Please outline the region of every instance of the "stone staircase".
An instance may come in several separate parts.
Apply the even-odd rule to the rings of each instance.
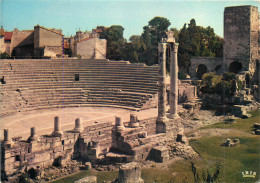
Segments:
[[[154,98],[157,91],[157,66],[146,66],[142,64],[131,64],[127,61],[90,60],[60,59],[27,59],[9,60],[1,60],[0,65],[0,76],[4,78],[5,84],[1,84],[0,94],[1,108],[0,116],[23,111],[61,107],[100,106],[109,106],[120,107],[135,110],[139,110],[145,108],[149,108],[149,105],[145,105],[148,101]],[[78,75],[78,82],[76,78]]]

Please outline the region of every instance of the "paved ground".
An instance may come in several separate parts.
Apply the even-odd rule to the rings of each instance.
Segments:
[[[12,137],[17,136],[21,136],[24,138],[28,138],[30,131],[30,127],[36,127],[37,133],[41,135],[46,134],[51,134],[53,130],[54,122],[54,116],[60,116],[61,123],[63,131],[73,129],[75,124],[75,119],[81,117],[82,117],[83,125],[84,126],[90,125],[96,121],[109,121],[114,122],[115,116],[117,115],[122,117],[124,122],[129,121],[130,113],[136,113],[140,120],[157,116],[157,108],[150,109],[137,112],[125,109],[106,107],[82,107],[78,108],[68,108],[54,109],[44,110],[25,112],[21,112],[13,115],[1,117],[0,123],[1,133],[5,128],[11,129]],[[1,140],[3,137],[3,133],[0,134]]]

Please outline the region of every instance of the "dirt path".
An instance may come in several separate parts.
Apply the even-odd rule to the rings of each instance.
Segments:
[[[191,139],[195,139],[204,137],[219,136],[226,136],[230,135],[235,136],[242,136],[240,135],[247,136],[251,134],[249,134],[236,129],[230,129],[216,128],[212,128],[210,129],[201,129],[194,132],[190,134],[188,138],[189,140]]]

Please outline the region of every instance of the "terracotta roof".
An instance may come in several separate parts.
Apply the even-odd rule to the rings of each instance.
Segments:
[[[42,26],[38,26],[41,28],[52,32],[58,34],[62,36],[65,36],[63,34],[58,32],[51,29],[46,28]]]
[[[10,40],[11,41],[13,33],[14,32],[4,32],[4,37],[5,35],[4,39],[5,41]]]

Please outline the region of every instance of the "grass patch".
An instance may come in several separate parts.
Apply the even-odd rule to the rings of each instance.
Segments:
[[[75,181],[85,177],[89,175],[90,175],[90,171],[88,170],[83,170],[79,172],[79,173],[65,177],[58,180],[52,181],[52,183],[71,183]]]
[[[207,126],[201,128],[201,129],[218,128],[222,128],[226,129],[227,128],[231,128],[240,130],[244,132],[251,132],[253,128],[254,123],[259,123],[260,119],[260,110],[257,110],[249,113],[252,114],[252,117],[247,119],[237,119],[235,123],[223,122],[217,123]]]
[[[211,125],[203,128],[203,129],[218,128],[224,128],[235,129],[245,133],[240,133],[245,135],[236,136],[238,134],[230,134],[226,136],[205,137],[198,139],[190,141],[190,145],[197,151],[204,160],[209,161],[219,161],[222,167],[222,171],[220,175],[220,182],[229,182],[233,183],[240,182],[253,182],[260,179],[260,176],[258,172],[260,172],[260,161],[259,157],[260,151],[260,140],[259,136],[255,135],[249,135],[253,128],[253,124],[260,121],[260,109],[251,113],[253,116],[252,118],[244,119],[240,119],[236,120],[236,123],[230,124],[220,123]],[[224,147],[220,146],[227,138],[236,139],[236,138],[240,140],[240,145],[233,147]],[[242,178],[242,171],[252,171],[257,172],[256,178]]]
[[[103,183],[105,181],[110,181],[116,179],[118,176],[118,171],[103,172],[101,171],[96,173],[97,178],[97,182],[99,183]]]

